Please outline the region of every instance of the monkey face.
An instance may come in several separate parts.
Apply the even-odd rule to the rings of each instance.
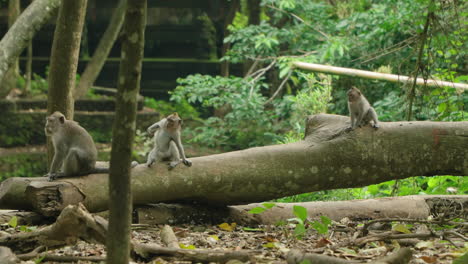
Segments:
[[[352,102],[358,100],[361,95],[361,93],[358,88],[353,87],[352,88],[348,90],[347,94],[348,98],[348,101]]]
[[[180,117],[179,117],[177,112],[174,112],[174,113],[168,116],[167,117],[167,123],[166,128],[169,130],[174,131],[180,128],[182,124],[182,121]]]
[[[60,127],[65,121],[65,117],[60,112],[56,112],[51,115],[47,117],[46,116],[45,133],[48,137],[49,136],[53,135]]]
[[[168,116],[167,121],[167,129],[173,131],[179,129],[181,127],[182,121],[179,117],[175,118],[174,117],[170,118]]]

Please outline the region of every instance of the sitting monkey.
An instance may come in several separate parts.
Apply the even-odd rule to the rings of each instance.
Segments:
[[[181,127],[182,121],[176,112],[150,126],[147,130],[148,134],[154,134],[154,147],[148,155],[148,157],[146,165],[149,167],[156,161],[170,160],[169,169],[173,169],[181,162],[180,158],[182,157],[183,164],[189,167],[192,165],[192,162],[186,159],[185,153],[181,141]]]
[[[360,127],[366,125],[371,121],[373,121],[372,127],[377,128],[379,127],[377,115],[373,107],[372,107],[359,89],[355,87],[350,88],[347,93],[348,99],[348,107],[350,114],[351,121],[351,125],[348,129],[354,130],[356,127]]]
[[[50,167],[50,171],[46,175],[49,179],[51,181],[59,177],[79,176],[94,173],[108,173],[110,168],[96,168],[95,165],[97,157],[97,150],[93,140],[88,132],[76,122],[70,120],[66,120],[65,116],[59,112],[55,112],[46,118],[45,131],[46,135],[51,137],[55,153]]]

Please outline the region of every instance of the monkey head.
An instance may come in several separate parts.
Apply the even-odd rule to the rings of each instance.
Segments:
[[[347,91],[348,101],[353,102],[357,100],[361,97],[361,91],[357,88],[353,86],[352,88]]]
[[[171,131],[174,131],[180,128],[181,127],[182,121],[177,112],[174,112],[174,113],[166,117],[167,121],[167,123],[166,128]]]
[[[46,117],[45,132],[46,135],[49,136],[53,135],[53,134],[59,130],[61,126],[65,123],[66,120],[64,115],[61,113],[57,111],[50,115],[51,116]]]

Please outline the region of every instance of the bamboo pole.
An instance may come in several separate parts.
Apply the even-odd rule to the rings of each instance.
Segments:
[[[301,62],[296,61],[292,64],[296,67],[301,69],[325,73],[332,74],[351,76],[359,77],[369,79],[385,80],[385,81],[406,83],[409,82],[414,81],[414,78],[406,76],[383,73],[346,68],[317,64]],[[416,85],[425,85],[435,87],[440,87],[444,86],[457,88],[458,89],[468,90],[468,84],[460,83],[456,83],[438,80],[429,79],[425,80],[422,78],[416,78]]]

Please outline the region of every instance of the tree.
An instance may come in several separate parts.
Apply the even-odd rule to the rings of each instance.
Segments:
[[[350,132],[345,131],[349,124],[349,117],[321,114],[307,118],[305,140],[288,144],[260,147],[214,155],[192,158],[193,167],[180,166],[170,171],[165,163],[148,168],[144,165],[138,166],[132,170],[133,203],[138,204],[177,201],[175,200],[195,201],[218,205],[239,204],[264,201],[302,193],[331,189],[357,187],[414,176],[455,175],[468,175],[466,148],[468,139],[462,132],[468,130],[468,122],[382,122],[378,130],[368,127],[359,128]],[[51,183],[23,178],[9,178],[0,185],[0,208],[29,209],[48,215],[57,215],[67,204],[82,202],[90,212],[95,212],[107,209],[108,203],[107,188],[108,178],[103,175],[96,174],[83,177],[68,178],[66,182],[59,181]],[[47,196],[46,200],[40,198]]]
[[[19,61],[17,57],[13,62],[2,81],[1,82],[1,86],[3,86],[3,91],[7,92],[12,90],[12,89],[16,88],[16,85],[17,79],[19,75]],[[18,18],[21,11],[20,8],[20,1],[18,0],[9,0],[8,15],[8,24],[9,28],[11,28],[16,20]]]
[[[28,44],[33,37],[40,29],[49,20],[60,5],[63,0],[37,0],[32,3],[26,9],[18,18],[2,39],[0,42],[0,80],[2,80],[10,67]],[[4,87],[0,87],[0,98],[5,96],[8,92]]]
[[[135,130],[137,99],[140,87],[141,72],[144,46],[144,33],[146,22],[146,0],[135,0],[133,1],[128,1],[125,16],[125,22],[122,37],[122,52],[118,83],[118,93],[116,99],[116,118],[114,122],[110,167],[109,182],[109,201],[109,230],[107,240],[107,263],[114,264],[120,263],[125,264],[129,263],[130,245],[130,232],[132,205],[131,177],[130,168]]]
[[[74,103],[72,93],[75,84],[81,37],[85,16],[87,0],[65,0],[60,8],[55,30],[50,62],[48,100],[47,110],[49,114],[58,111],[62,112],[68,119],[73,119]]]
[[[93,56],[87,65],[81,77],[79,82],[74,91],[74,98],[76,99],[81,97],[85,95],[88,90],[93,84],[99,75],[106,60],[122,27],[124,20],[125,9],[127,0],[120,0],[117,5],[114,11],[111,19],[108,26],[95,51],[94,52]]]

